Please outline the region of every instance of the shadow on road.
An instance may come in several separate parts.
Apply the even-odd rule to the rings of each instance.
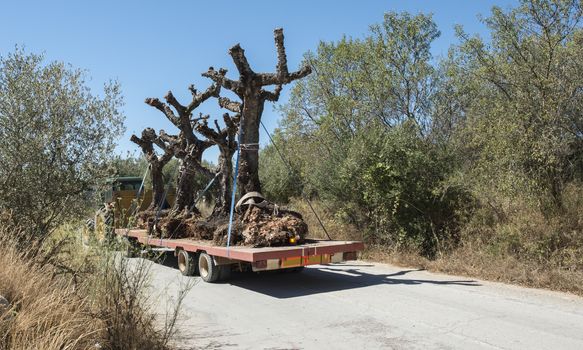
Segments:
[[[322,293],[381,285],[419,285],[423,284],[468,286],[472,287],[481,286],[474,280],[438,280],[409,278],[405,275],[411,272],[415,272],[420,270],[404,270],[389,274],[372,274],[366,272],[359,265],[353,265],[348,269],[341,265],[330,265],[312,268],[306,268],[303,272],[294,274],[277,273],[257,274],[234,274],[229,283],[233,285],[277,298],[290,298]]]
[[[324,265],[306,268],[301,273],[288,273],[275,271],[258,273],[233,273],[229,281],[221,282],[277,298],[284,299],[329,292],[361,288],[380,285],[420,285],[424,284],[443,285],[454,285],[468,287],[482,286],[476,280],[445,280],[423,279],[411,277],[409,273],[423,271],[416,269],[407,269],[388,274],[367,273],[367,269],[374,266],[369,264],[349,264]],[[157,262],[170,268],[177,269],[176,259],[171,252]]]

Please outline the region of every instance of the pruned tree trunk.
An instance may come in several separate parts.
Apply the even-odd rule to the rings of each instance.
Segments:
[[[213,216],[224,216],[228,214],[231,203],[233,171],[233,166],[232,159],[237,146],[236,137],[240,115],[232,117],[226,112],[223,116],[225,127],[221,129],[217,121],[215,121],[215,129],[208,126],[208,116],[201,118],[195,127],[197,131],[219,147],[219,160],[218,164],[219,180],[220,189],[213,212]]]
[[[221,172],[219,179],[219,192],[213,212],[213,216],[228,215],[231,204],[233,185],[233,175],[232,171],[233,167],[232,157],[234,150],[231,152],[222,152],[219,156],[219,168]]]
[[[152,184],[152,201],[146,210],[152,211],[164,206],[164,190],[163,168],[164,166],[158,162],[154,163],[150,163],[150,167]]]
[[[172,159],[173,153],[172,149],[169,147],[157,136],[155,131],[151,128],[145,128],[142,133],[142,137],[140,138],[135,135],[132,135],[130,140],[140,146],[149,164],[152,183],[152,189],[153,195],[152,200],[148,207],[147,211],[152,211],[163,205],[164,190],[163,167]],[[160,156],[157,155],[153,145],[158,145],[164,153]]]
[[[259,178],[259,159],[258,155],[259,147],[259,130],[261,118],[264,107],[264,101],[253,96],[246,96],[244,99],[245,102],[242,107],[242,115],[244,115],[242,122],[243,133],[242,134],[241,144],[246,146],[241,149],[240,160],[240,167],[238,179],[239,192],[241,196],[246,193],[255,191],[261,193],[261,186]]]
[[[210,178],[210,171],[205,168],[201,165],[203,151],[207,149],[210,145],[210,143],[206,143],[198,146],[194,146],[181,158],[181,164],[179,169],[178,184],[175,202],[173,208],[173,212],[178,213],[182,212],[186,209],[192,208],[192,213],[199,214],[198,210],[193,206],[196,192],[195,183],[195,174],[199,172],[209,178]]]
[[[196,124],[196,120],[191,120],[193,110],[203,102],[211,97],[218,97],[221,88],[220,84],[214,84],[202,93],[198,93],[192,84],[189,88],[192,95],[192,101],[186,106],[179,103],[170,90],[165,97],[166,103],[161,102],[158,98],[148,98],[145,102],[161,111],[166,117],[170,121],[180,130],[180,134],[175,137],[171,137],[165,134],[160,136],[165,140],[173,144],[174,156],[181,159],[180,172],[178,178],[176,198],[171,212],[171,216],[175,216],[179,215],[185,211],[191,209],[197,213],[194,203],[195,195],[196,191],[195,186],[195,174],[198,172],[210,178],[213,174],[202,165],[202,154],[208,147],[213,146],[211,142],[205,140],[201,140],[194,134],[193,125]]]
[[[241,144],[241,160],[239,173],[237,181],[240,195],[253,191],[261,192],[261,186],[258,172],[259,168],[258,150],[259,140],[259,129],[265,101],[278,101],[283,85],[306,76],[311,73],[311,68],[307,66],[302,67],[299,71],[288,73],[287,62],[284,44],[283,30],[279,28],[274,31],[274,37],[277,50],[278,61],[276,73],[257,73],[252,70],[248,62],[243,49],[238,44],[232,47],[229,52],[239,73],[239,79],[235,81],[225,77],[226,70],[215,71],[212,67],[202,75],[207,77],[223,87],[232,91],[240,98],[242,102],[235,102],[225,98],[219,98],[219,106],[241,114],[242,139]],[[274,91],[265,90],[264,86],[275,85]]]

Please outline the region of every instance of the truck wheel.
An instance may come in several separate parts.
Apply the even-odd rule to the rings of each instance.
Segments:
[[[230,279],[231,277],[232,266],[230,265],[221,265],[219,266],[218,266],[220,270],[220,274],[219,279],[221,281],[226,281]]]
[[[177,253],[178,267],[182,275],[187,276],[192,276],[196,273],[197,261],[195,254],[189,252],[182,249],[180,249]]]
[[[203,281],[211,283],[216,281],[219,279],[221,272],[221,268],[215,264],[212,257],[206,253],[200,253],[198,262],[199,264],[199,272],[200,276],[203,280]]]

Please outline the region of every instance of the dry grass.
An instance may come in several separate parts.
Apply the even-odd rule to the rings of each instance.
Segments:
[[[389,251],[385,248],[373,246],[366,249],[361,258],[365,260],[390,263],[395,265],[426,269],[430,271],[463,276],[536,288],[541,288],[572,293],[583,297],[583,271],[561,269],[553,266],[543,266],[531,263],[526,263],[508,255],[503,256],[490,254],[481,249],[465,248],[459,248],[434,260],[427,259],[414,252]]]
[[[149,262],[141,259],[133,260],[124,259],[110,250],[98,246],[85,252],[75,243],[65,240],[49,241],[38,256],[31,257],[18,250],[18,234],[14,231],[0,227],[0,267],[0,294],[10,302],[11,308],[0,312],[0,350],[47,349],[168,349],[168,342],[174,334],[176,321],[182,300],[192,285],[186,285],[180,290],[175,307],[165,319],[159,320],[153,312],[149,287]],[[60,236],[68,236],[61,232]]]
[[[27,259],[23,254],[16,251],[10,243],[4,240],[1,247],[0,264],[0,293],[11,303],[12,308],[0,316],[0,349],[26,350],[31,349],[95,349],[95,344],[103,342],[100,336],[104,328],[103,322],[91,316],[91,309],[87,299],[79,296],[74,285],[71,280],[53,277],[54,270],[48,265],[39,266],[32,260]]]

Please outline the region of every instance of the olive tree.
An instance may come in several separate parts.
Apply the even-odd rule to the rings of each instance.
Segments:
[[[229,53],[239,73],[239,80],[232,80],[226,77],[226,70],[222,69],[217,71],[212,67],[202,75],[213,80],[215,84],[219,84],[224,88],[233,92],[239,98],[240,102],[231,100],[226,97],[219,98],[219,106],[241,115],[240,127],[242,128],[241,143],[244,150],[241,154],[240,170],[237,179],[239,191],[241,196],[249,192],[261,192],[261,186],[259,178],[259,129],[264,108],[265,102],[278,102],[283,86],[308,76],[312,71],[310,65],[304,65],[297,71],[289,72],[282,28],[276,28],[274,32],[274,38],[277,54],[277,64],[275,73],[258,73],[253,70],[248,61],[243,48],[238,43],[229,49]],[[272,92],[265,88],[275,86]]]
[[[80,216],[87,207],[89,197],[108,175],[108,159],[115,146],[114,141],[123,130],[122,98],[120,94],[120,86],[114,82],[106,84],[102,93],[95,95],[85,83],[86,73],[61,62],[45,62],[43,55],[31,54],[17,47],[15,51],[0,57],[0,213],[4,219],[22,228],[36,238],[42,240],[58,226],[66,221]]]

